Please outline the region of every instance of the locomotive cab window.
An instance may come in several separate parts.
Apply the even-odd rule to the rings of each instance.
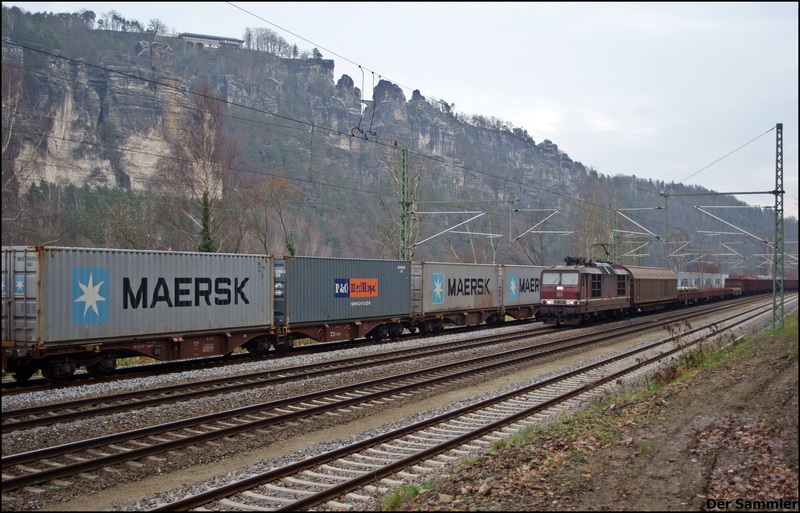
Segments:
[[[542,284],[545,287],[554,288],[577,287],[579,282],[579,274],[576,272],[550,272],[544,271],[541,276]]]
[[[554,273],[544,272],[541,276],[542,285],[547,286],[554,286],[560,283],[560,273]]]

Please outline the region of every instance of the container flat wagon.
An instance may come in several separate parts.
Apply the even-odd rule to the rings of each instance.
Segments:
[[[302,257],[276,258],[275,277],[276,293],[275,300],[276,330],[284,332],[279,347],[290,345],[298,338],[309,338],[318,342],[350,340],[366,337],[375,340],[400,337],[404,329],[410,329],[410,262],[402,260],[384,260]]]
[[[94,376],[108,375],[115,369],[117,357],[146,356],[161,360],[169,360],[224,355],[269,332],[273,323],[273,261],[270,256],[50,247],[4,247],[2,251],[2,294],[3,368],[22,381],[40,369],[46,378],[57,381],[72,375],[82,365]]]
[[[683,289],[692,288],[700,289],[725,288],[725,284],[728,274],[697,272],[686,272],[682,271],[677,273],[678,275],[678,287]]]

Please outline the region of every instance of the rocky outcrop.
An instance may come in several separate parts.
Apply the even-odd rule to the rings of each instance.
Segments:
[[[142,40],[134,46],[129,63],[117,62],[100,67],[51,55],[47,60],[47,72],[34,74],[31,84],[37,95],[36,108],[41,117],[25,121],[34,126],[18,141],[12,162],[34,162],[36,171],[29,179],[49,182],[115,186],[144,189],[151,183],[160,159],[181,144],[186,124],[185,112],[191,103],[189,93],[201,80],[209,80],[235,119],[237,108],[276,114],[287,123],[299,123],[302,131],[324,133],[326,145],[344,150],[365,149],[367,140],[406,144],[412,149],[439,159],[437,178],[444,184],[479,188],[500,198],[509,193],[484,179],[477,179],[462,168],[491,169],[493,174],[510,174],[530,180],[547,181],[558,175],[585,171],[548,140],[539,145],[512,132],[458,118],[445,104],[426,100],[417,90],[408,101],[400,87],[381,79],[371,94],[363,94],[346,74],[334,82],[334,61],[322,59],[282,59],[270,54],[251,52],[246,57],[236,56],[238,72],[214,75],[210,69],[198,69],[191,76],[174,72],[183,57],[166,42]],[[381,164],[352,158],[341,172],[367,176]],[[257,141],[256,153],[267,163],[281,157],[270,140]],[[293,142],[299,155],[314,151],[300,142]],[[4,42],[2,51],[22,53],[13,44]]]

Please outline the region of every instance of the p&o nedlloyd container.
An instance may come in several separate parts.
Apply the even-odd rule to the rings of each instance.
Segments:
[[[379,339],[387,335],[398,336],[408,324],[410,305],[410,263],[404,260],[385,260],[293,256],[275,259],[275,321],[277,328],[286,327],[296,336],[305,335],[317,341],[347,340],[369,336]]]

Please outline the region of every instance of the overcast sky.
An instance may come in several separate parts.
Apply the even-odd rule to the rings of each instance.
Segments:
[[[758,192],[775,190],[776,124],[783,123],[784,208],[786,215],[798,217],[798,2],[762,3],[571,3],[265,2],[2,2],[7,7],[15,5],[31,12],[78,12],[85,8],[99,15],[115,10],[120,16],[146,24],[156,18],[175,31],[241,38],[246,28],[269,28],[302,50],[319,49],[324,58],[336,61],[335,80],[347,73],[369,98],[373,83],[382,78],[402,87],[408,100],[415,88],[427,97],[446,101],[462,114],[497,118],[525,129],[537,143],[548,138],[573,159],[606,175],[627,175],[701,186],[720,192]],[[739,195],[740,200],[759,206],[774,206],[774,195]]]

